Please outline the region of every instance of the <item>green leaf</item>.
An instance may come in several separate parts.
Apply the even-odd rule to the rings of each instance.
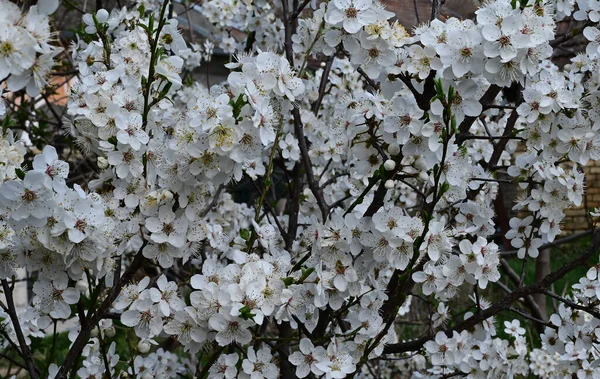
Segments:
[[[450,187],[449,183],[445,182],[444,182],[441,187],[440,192],[440,196],[447,192],[450,188]]]
[[[241,228],[240,233],[241,238],[247,241],[250,237],[250,231],[247,229],[242,229]]]
[[[314,266],[309,268],[305,269],[302,269],[302,275],[300,279],[300,282],[302,282],[312,274],[315,270]]]
[[[19,168],[16,168],[15,171],[16,174],[19,179],[23,180],[25,176],[25,172]]]
[[[257,314],[255,314],[251,313],[251,309],[247,306],[245,306],[240,309],[240,317],[246,320],[251,319]]]

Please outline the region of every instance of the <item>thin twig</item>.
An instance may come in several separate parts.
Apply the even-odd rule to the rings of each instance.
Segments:
[[[212,200],[204,209],[200,214],[201,219],[202,218],[206,216],[217,203],[219,199],[219,197],[225,186],[224,184],[221,184],[217,189],[214,196]]]
[[[319,87],[318,98],[312,106],[312,110],[316,117],[317,116],[323,99],[326,91],[326,87],[333,63],[335,59],[335,54],[332,54],[327,61],[327,62],[322,74]]]
[[[375,83],[366,73],[362,68],[362,67],[358,66],[357,71],[367,82],[370,86],[376,90],[379,90],[380,88],[379,84]]]

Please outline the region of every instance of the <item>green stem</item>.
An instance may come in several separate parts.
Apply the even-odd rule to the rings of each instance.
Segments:
[[[264,187],[262,191],[260,196],[255,205],[255,221],[258,223],[260,220],[260,213],[264,203],[266,195],[271,187],[272,183],[271,176],[273,171],[274,165],[274,160],[278,147],[279,141],[281,137],[281,133],[283,125],[283,120],[280,120],[279,128],[278,128],[274,143],[270,153],[269,164],[265,174]],[[248,240],[247,247],[247,251],[250,252],[255,241],[258,235],[256,230],[253,230],[252,234]]]
[[[149,104],[150,92],[154,79],[156,62],[157,58],[157,48],[159,41],[161,32],[166,20],[164,16],[169,2],[168,0],[164,0],[160,13],[158,26],[157,26],[155,39],[154,37],[153,39],[151,34],[149,35],[151,46],[151,55],[149,67],[148,77],[146,81],[146,85],[144,95],[144,107],[142,116],[143,118],[143,127],[147,126],[147,120],[150,108]]]

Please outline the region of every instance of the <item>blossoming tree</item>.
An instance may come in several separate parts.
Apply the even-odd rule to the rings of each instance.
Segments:
[[[45,98],[60,49],[50,26],[58,1],[42,0],[28,8],[0,0],[0,82],[6,94],[0,108],[2,118],[0,208],[0,367],[22,367],[30,378],[198,378],[489,377],[600,378],[600,234],[594,232],[590,248],[537,281],[526,280],[524,269],[548,244],[558,242],[565,209],[582,204],[585,163],[600,159],[600,28],[600,0],[497,0],[482,4],[472,20],[437,20],[441,2],[434,0],[431,21],[408,33],[377,0],[287,1],[282,2],[207,0],[197,7],[210,30],[204,46],[184,40],[172,1],[139,0],[121,8],[88,13],[71,2],[65,3],[82,13],[82,26],[68,53],[75,71],[64,123],[77,148],[33,147],[27,141],[41,121],[34,113],[29,120],[16,119],[25,98]],[[194,80],[193,69],[209,60],[213,45],[231,56],[227,81],[206,89]],[[513,208],[519,216],[502,222],[497,200],[500,180],[516,183],[523,191]],[[550,61],[553,51],[579,33],[590,43],[562,69]],[[28,306],[16,307],[14,295],[19,272],[25,272],[32,292]],[[238,183],[248,183],[257,190],[253,204],[235,202],[232,193]],[[572,288],[556,288],[557,281],[580,266],[590,270]],[[98,168],[94,176],[72,176],[77,160],[91,160]],[[557,300],[549,318],[532,298],[540,294]],[[556,24],[568,18],[584,25],[557,37]],[[69,331],[65,351],[57,353],[58,323]],[[50,338],[52,347],[41,360],[36,341]]]

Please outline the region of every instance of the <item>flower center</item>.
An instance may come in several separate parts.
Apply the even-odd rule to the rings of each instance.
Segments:
[[[80,219],[79,218],[75,224],[74,228],[78,230],[83,232],[87,226],[87,222],[84,220]]]
[[[25,191],[23,195],[22,196],[22,200],[28,203],[30,203],[36,200],[38,196],[37,196],[36,192],[32,191],[28,189],[25,189]]]
[[[358,9],[357,9],[353,7],[348,7],[350,8],[346,9],[345,14],[347,18],[357,18],[359,12]]]
[[[511,44],[511,42],[510,37],[506,36],[501,36],[498,42],[502,47],[505,47]]]
[[[461,57],[465,58],[469,58],[471,57],[473,53],[471,48],[465,47],[460,50],[460,53]]]
[[[14,45],[9,41],[2,41],[4,42],[0,43],[0,56],[7,57],[16,51],[15,50]]]

